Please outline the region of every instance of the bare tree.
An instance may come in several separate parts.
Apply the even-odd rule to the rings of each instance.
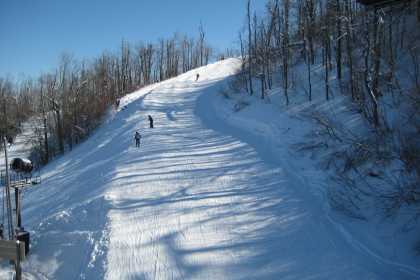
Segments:
[[[289,21],[290,1],[288,0],[284,0],[283,3],[283,30],[282,34],[283,40],[282,48],[283,66],[283,88],[287,107],[289,104],[289,97],[288,93],[289,83],[289,61],[290,57],[289,46]]]
[[[248,0],[247,8],[248,28],[248,73],[249,91],[250,95],[253,95],[252,74],[252,35],[251,24],[250,5],[250,1],[252,0]]]
[[[336,48],[336,63],[337,71],[336,69],[337,75],[337,77],[340,81],[342,78],[342,39],[341,20],[342,16],[341,15],[341,11],[340,0],[336,0],[336,12],[335,16],[336,22],[336,32],[335,36]]]

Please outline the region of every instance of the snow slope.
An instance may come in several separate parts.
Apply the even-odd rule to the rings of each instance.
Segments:
[[[325,213],[323,198],[306,191],[306,183],[289,164],[287,157],[277,161],[268,142],[263,144],[248,128],[271,131],[261,124],[225,123],[214,101],[227,78],[239,69],[239,60],[229,59],[184,74],[176,78],[144,88],[121,100],[121,110],[112,116],[92,137],[69,153],[43,169],[43,183],[25,191],[23,201],[23,223],[31,232],[32,242],[31,253],[23,268],[26,279],[415,279],[420,275],[416,268],[384,262],[356,248]],[[140,149],[134,148],[133,137],[135,130],[140,130],[143,137]],[[10,267],[3,263],[0,273],[1,280],[11,278]],[[154,116],[155,129],[148,129],[147,114]],[[196,72],[200,73],[200,80],[195,82]]]

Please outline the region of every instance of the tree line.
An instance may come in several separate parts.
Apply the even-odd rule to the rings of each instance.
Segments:
[[[243,65],[242,71],[239,77],[246,92],[253,96],[257,91],[262,99],[266,98],[267,91],[276,86],[282,89],[284,104],[288,106],[293,99],[303,96],[311,103],[315,93],[322,96],[327,103],[335,94],[339,93],[348,97],[370,126],[373,132],[370,140],[357,138],[349,131],[348,135],[353,138],[349,150],[340,154],[344,159],[343,169],[337,171],[341,174],[348,170],[355,171],[369,160],[375,160],[381,164],[393,161],[404,167],[396,178],[387,173],[384,178],[395,187],[390,191],[379,190],[388,210],[399,209],[402,205],[420,202],[419,196],[420,168],[420,142],[413,139],[420,139],[420,1],[396,1],[391,5],[379,7],[366,7],[354,0],[267,0],[264,14],[258,15],[251,10],[251,1],[247,0],[246,23],[239,35],[240,48]],[[322,91],[313,91],[315,74],[319,85],[320,76],[323,83]],[[296,90],[297,83],[296,78],[297,74],[303,90]],[[330,135],[337,137],[329,126]],[[341,160],[336,154],[336,161]],[[322,126],[328,125],[323,121]]]
[[[327,101],[330,97],[328,84],[333,73],[344,87],[342,92],[350,94],[353,100],[368,99],[373,103],[370,114],[375,125],[379,125],[377,102],[383,91],[380,87],[381,82],[389,82],[396,83],[397,72],[402,70],[396,69],[397,59],[408,53],[412,59],[406,64],[411,64],[414,88],[419,86],[418,60],[418,32],[410,35],[407,26],[407,16],[416,13],[420,15],[420,9],[415,1],[400,1],[400,5],[382,9],[378,8],[367,9],[355,0],[299,0],[295,1],[285,0],[271,0],[267,2],[265,15],[258,16],[250,10],[250,0],[248,0],[247,11],[247,30],[239,34],[242,56],[248,77],[247,82],[247,91],[252,95],[254,91],[254,87],[251,77],[262,77],[265,88],[271,89],[273,82],[273,74],[281,73],[280,79],[284,92],[286,105],[289,101],[289,91],[291,83],[290,69],[295,64],[302,61],[307,65],[308,99],[312,99],[311,82],[312,67],[321,60],[325,78],[325,97]]]
[[[161,39],[156,43],[145,43],[131,44],[123,39],[117,52],[104,52],[99,56],[90,60],[78,60],[66,53],[60,56],[58,65],[54,71],[42,74],[36,78],[29,78],[16,82],[9,78],[0,78],[0,136],[7,136],[10,142],[22,129],[22,125],[26,122],[32,124],[33,135],[28,140],[28,144],[33,147],[31,158],[41,164],[46,164],[56,155],[64,153],[67,149],[71,149],[92,132],[100,123],[106,111],[122,96],[144,86],[170,78],[195,68],[208,64],[213,54],[213,50],[206,40],[206,33],[200,24],[198,37],[194,38],[184,35],[176,34],[168,39]]]

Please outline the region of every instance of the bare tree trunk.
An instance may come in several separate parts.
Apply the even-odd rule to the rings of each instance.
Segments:
[[[43,122],[44,142],[44,152],[45,152],[43,161],[45,165],[46,164],[47,164],[49,160],[49,153],[48,136],[47,117],[45,107],[44,95],[43,88],[43,81],[41,78],[40,83],[40,87],[41,93],[40,91],[41,103],[41,107]]]
[[[381,61],[381,49],[382,51],[381,45],[383,34],[383,23],[378,10],[375,10],[374,35],[374,71],[372,80],[372,91],[374,102],[374,120],[375,126],[379,126],[378,103],[376,99],[381,95],[379,88],[380,63]]]
[[[329,89],[330,91],[329,84],[329,67],[328,48],[328,40],[330,39],[325,38],[324,41],[325,47],[324,56],[325,65],[324,63],[325,75],[325,80],[324,78],[325,86],[325,93],[326,99],[328,102],[329,98]],[[328,37],[327,35],[326,37]]]
[[[57,119],[57,134],[59,145],[59,149],[61,154],[65,153],[64,152],[64,147],[63,134],[62,121],[60,109],[59,107],[58,110],[55,111]]]
[[[342,67],[341,63],[342,51],[342,46],[341,39],[342,41],[341,22],[341,17],[340,0],[336,0],[336,16],[335,14],[336,20],[336,33],[337,31],[336,40],[337,45],[336,54],[336,59],[337,77],[340,81],[342,78]]]
[[[284,27],[283,34],[283,84],[284,92],[286,100],[286,104],[288,107],[289,103],[288,88],[289,86],[288,81],[289,79],[288,74],[289,68],[288,70],[289,64],[289,13],[290,1],[288,0],[284,0],[283,3],[284,4],[283,9],[283,18],[284,22],[283,25]]]
[[[265,46],[265,51],[264,58],[265,56],[266,74],[266,79],[268,83],[268,88],[271,89],[272,87],[271,63],[271,39],[273,35],[275,27],[278,14],[277,15],[278,7],[278,0],[275,0],[274,5],[274,7],[271,7],[270,15],[271,15],[270,23],[268,31],[266,35]]]
[[[163,38],[160,43],[160,55],[159,72],[159,81],[163,81],[164,79],[164,43]]]
[[[400,49],[403,49],[404,47],[405,38],[406,28],[406,18],[404,15],[402,18],[402,30],[400,32]]]
[[[372,73],[370,65],[370,53],[373,53],[377,47],[378,31],[376,24],[378,18],[377,11],[375,11],[375,16],[373,22],[374,31],[373,38],[373,42],[374,46],[372,51],[372,46],[369,31],[369,22],[365,29],[366,46],[364,51],[365,69],[365,87],[372,101],[373,107],[373,119],[375,127],[379,126],[379,119],[377,94],[377,90],[374,85],[376,83],[375,80],[377,65],[379,68],[379,61],[377,64],[376,59],[379,58],[375,53],[372,57],[373,62],[373,69],[374,73]]]
[[[309,34],[310,30],[311,30],[310,26],[311,22],[310,15],[310,8],[308,4],[311,1],[309,1],[305,4],[304,11],[304,17],[302,34],[304,45],[304,57],[307,68],[308,82],[308,87],[309,101],[312,101],[312,92],[311,73],[312,55],[310,52],[310,37],[313,36]],[[309,47],[309,51],[308,53],[308,49]]]
[[[347,0],[346,5],[347,18],[346,19],[346,34],[347,32],[346,40],[347,58],[348,60],[350,85],[352,100],[355,100],[355,93],[354,80],[353,82],[354,76],[353,64],[352,43],[352,32],[350,27],[351,21],[351,0]]]
[[[52,105],[56,115],[56,119],[57,123],[56,125],[57,131],[57,135],[60,153],[63,154],[64,152],[64,141],[63,126],[61,114],[62,108],[63,107],[59,105],[59,101],[62,105],[62,102],[60,102],[66,94],[67,74],[68,69],[70,61],[70,58],[64,55],[62,58],[59,74],[60,83],[59,88],[59,94],[58,98],[52,93],[54,89],[51,87],[51,93],[53,97],[52,101]]]
[[[326,100],[329,100],[330,91],[329,82],[330,61],[330,47],[329,26],[329,20],[328,16],[326,16],[326,20],[324,32],[324,57],[323,61],[324,59],[325,80],[324,78],[325,86],[325,92]]]
[[[200,47],[199,45],[200,51],[200,66],[203,66],[204,50],[204,43],[205,33],[203,28],[202,23],[200,23],[199,34],[199,39]]]
[[[304,35],[303,33],[304,41],[304,57],[307,68],[308,80],[308,87],[309,101],[312,101],[312,91],[311,74],[311,67],[310,56],[307,49],[308,48],[307,43],[307,39],[305,38],[305,29],[304,30]]]
[[[250,0],[248,0],[247,10],[248,20],[248,75],[249,85],[250,95],[253,95],[252,74],[252,40],[251,25],[250,6]]]
[[[309,19],[310,21],[308,32],[308,37],[310,53],[310,59],[312,66],[315,62],[315,56],[313,38],[313,31],[315,24],[315,7],[314,0],[308,0],[307,4],[308,6]]]
[[[420,22],[420,0],[417,0],[417,10],[416,8],[417,12],[417,21]]]
[[[242,36],[241,32],[239,32],[239,37],[241,52],[241,61],[242,59],[241,68],[241,75],[244,74],[245,74],[245,68],[246,62],[245,51]],[[245,88],[247,92],[249,92],[248,83],[246,80],[245,84]]]
[[[265,81],[264,74],[261,74],[261,78],[260,76],[261,80],[261,99],[264,99],[265,95]]]

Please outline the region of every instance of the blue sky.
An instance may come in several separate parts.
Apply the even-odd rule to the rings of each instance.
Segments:
[[[190,35],[196,35],[201,20],[203,24],[207,38],[212,45],[221,49],[228,47],[236,47],[235,43],[238,37],[238,32],[245,21],[247,0],[92,0],[0,0],[0,78],[9,75],[15,78],[21,78],[25,75],[36,77],[41,72],[49,71],[57,65],[59,55],[64,52],[72,54],[77,58],[93,58],[105,50],[116,50],[123,38],[132,43],[141,41],[148,42],[155,42],[160,38],[167,38],[176,32],[184,33]],[[265,0],[253,0],[253,5],[257,11],[262,11]]]

